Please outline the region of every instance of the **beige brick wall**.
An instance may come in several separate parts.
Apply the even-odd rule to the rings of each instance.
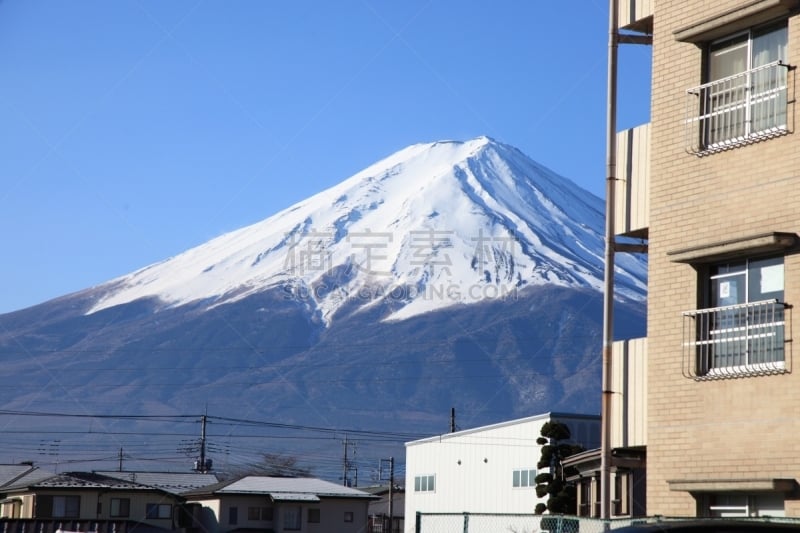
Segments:
[[[682,311],[697,308],[697,273],[692,266],[669,262],[669,251],[760,233],[775,231],[798,233],[800,229],[800,136],[796,133],[700,158],[686,152],[683,122],[688,88],[701,84],[702,49],[693,44],[676,42],[672,31],[727,9],[748,4],[753,0],[656,0],[654,20],[652,100],[651,193],[648,318],[649,365],[648,370],[648,514],[691,516],[696,513],[696,503],[691,494],[669,490],[668,480],[707,479],[800,478],[800,365],[786,375],[700,382],[682,376]],[[790,304],[800,303],[800,255],[787,255],[785,262],[785,299]],[[800,15],[789,21],[789,63],[800,66]],[[800,516],[800,500],[786,500],[786,515]],[[797,108],[789,106],[790,128],[797,119]],[[792,343],[787,344],[787,365],[792,363]]]

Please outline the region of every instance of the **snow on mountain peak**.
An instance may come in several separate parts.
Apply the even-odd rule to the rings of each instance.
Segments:
[[[546,284],[603,289],[603,202],[514,149],[484,136],[465,142],[448,141],[412,145],[372,165],[344,181],[262,221],[214,239],[174,257],[107,283],[108,289],[88,313],[147,297],[155,297],[170,307],[203,299],[219,306],[273,287],[282,287],[286,298],[302,300],[327,321],[345,304],[367,307],[389,302],[393,311],[386,319],[402,319],[457,304],[512,297],[527,286]],[[628,260],[616,265],[625,297],[644,298],[646,266],[642,261]]]

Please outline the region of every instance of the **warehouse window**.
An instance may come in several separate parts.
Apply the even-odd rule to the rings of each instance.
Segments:
[[[435,475],[424,475],[420,476],[416,476],[414,482],[414,488],[415,492],[431,492],[435,490]]]

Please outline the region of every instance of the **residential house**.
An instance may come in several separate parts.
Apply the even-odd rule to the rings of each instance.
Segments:
[[[202,505],[202,514],[199,519],[203,531],[210,533],[228,533],[241,531],[281,533],[287,531],[305,533],[353,533],[366,531],[368,520],[368,504],[377,497],[363,491],[315,478],[255,476],[246,476],[241,478],[184,493],[188,502]]]
[[[78,472],[52,474],[33,469],[1,489],[5,497],[0,508],[0,520],[5,533],[32,531],[39,533],[52,533],[57,530],[74,531],[96,531],[101,533],[152,532],[172,531],[180,526],[178,509],[183,502],[182,498],[157,488],[94,473]]]
[[[405,492],[404,488],[395,486],[391,491],[388,485],[385,486],[366,487],[361,489],[380,498],[380,499],[370,502],[368,507],[369,521],[367,533],[399,533],[404,531],[404,518]]]
[[[625,378],[624,362],[633,373],[644,369],[644,378],[615,385],[616,403],[629,407],[643,398],[645,424],[632,443],[646,446],[646,513],[671,516],[800,516],[798,436],[800,432],[800,375],[793,366],[792,307],[800,297],[800,256],[797,252],[800,221],[800,137],[795,137],[797,66],[800,62],[800,0],[653,0],[619,0],[619,22],[622,29],[652,36],[651,123],[619,134],[614,225],[616,235],[646,239],[649,263],[647,339],[619,344],[616,376]],[[623,409],[615,414],[613,426],[642,420]]]
[[[600,420],[598,416],[560,413],[547,413],[534,416],[436,436],[406,443],[406,480],[408,489],[405,495],[405,515],[407,524],[413,524],[417,513],[464,513],[532,514],[538,502],[546,503],[546,499],[538,498],[535,492],[535,478],[538,472],[537,465],[541,457],[541,446],[537,443],[543,424],[555,420],[565,424],[570,429],[572,441],[586,448],[598,447],[600,434]]]

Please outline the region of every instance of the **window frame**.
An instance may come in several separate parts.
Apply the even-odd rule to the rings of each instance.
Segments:
[[[435,492],[436,488],[436,474],[424,474],[415,476],[414,481],[414,492],[422,493],[429,492]]]
[[[37,495],[35,502],[36,507],[35,512],[35,518],[80,518],[81,500],[80,495]]]
[[[686,119],[688,150],[697,155],[709,154],[785,134],[789,132],[788,79],[787,49],[788,45],[788,18],[781,17],[765,23],[747,26],[705,42],[703,46],[702,85],[687,90],[690,99]],[[741,69],[737,63],[735,54],[738,49],[743,52]],[[713,75],[714,64],[723,70]],[[758,49],[759,43],[768,45]]]
[[[173,505],[166,503],[146,503],[145,517],[152,520],[171,519],[172,517]],[[165,513],[162,511],[168,511]]]
[[[534,488],[536,485],[535,479],[537,474],[537,468],[519,468],[512,471],[512,488],[517,489],[525,489]]]
[[[290,506],[292,505],[283,507],[282,512],[282,525],[284,530],[289,531],[298,531],[302,529],[302,507],[298,505]]]
[[[788,329],[784,298],[786,286],[785,271],[785,254],[744,255],[703,265],[698,268],[699,286],[699,306],[697,310],[684,312],[684,346],[691,351],[686,355],[693,360],[689,362],[687,378],[709,379],[781,373],[786,371],[786,336]]]
[[[130,517],[130,498],[111,497],[109,504],[109,517],[114,518],[126,518]]]

